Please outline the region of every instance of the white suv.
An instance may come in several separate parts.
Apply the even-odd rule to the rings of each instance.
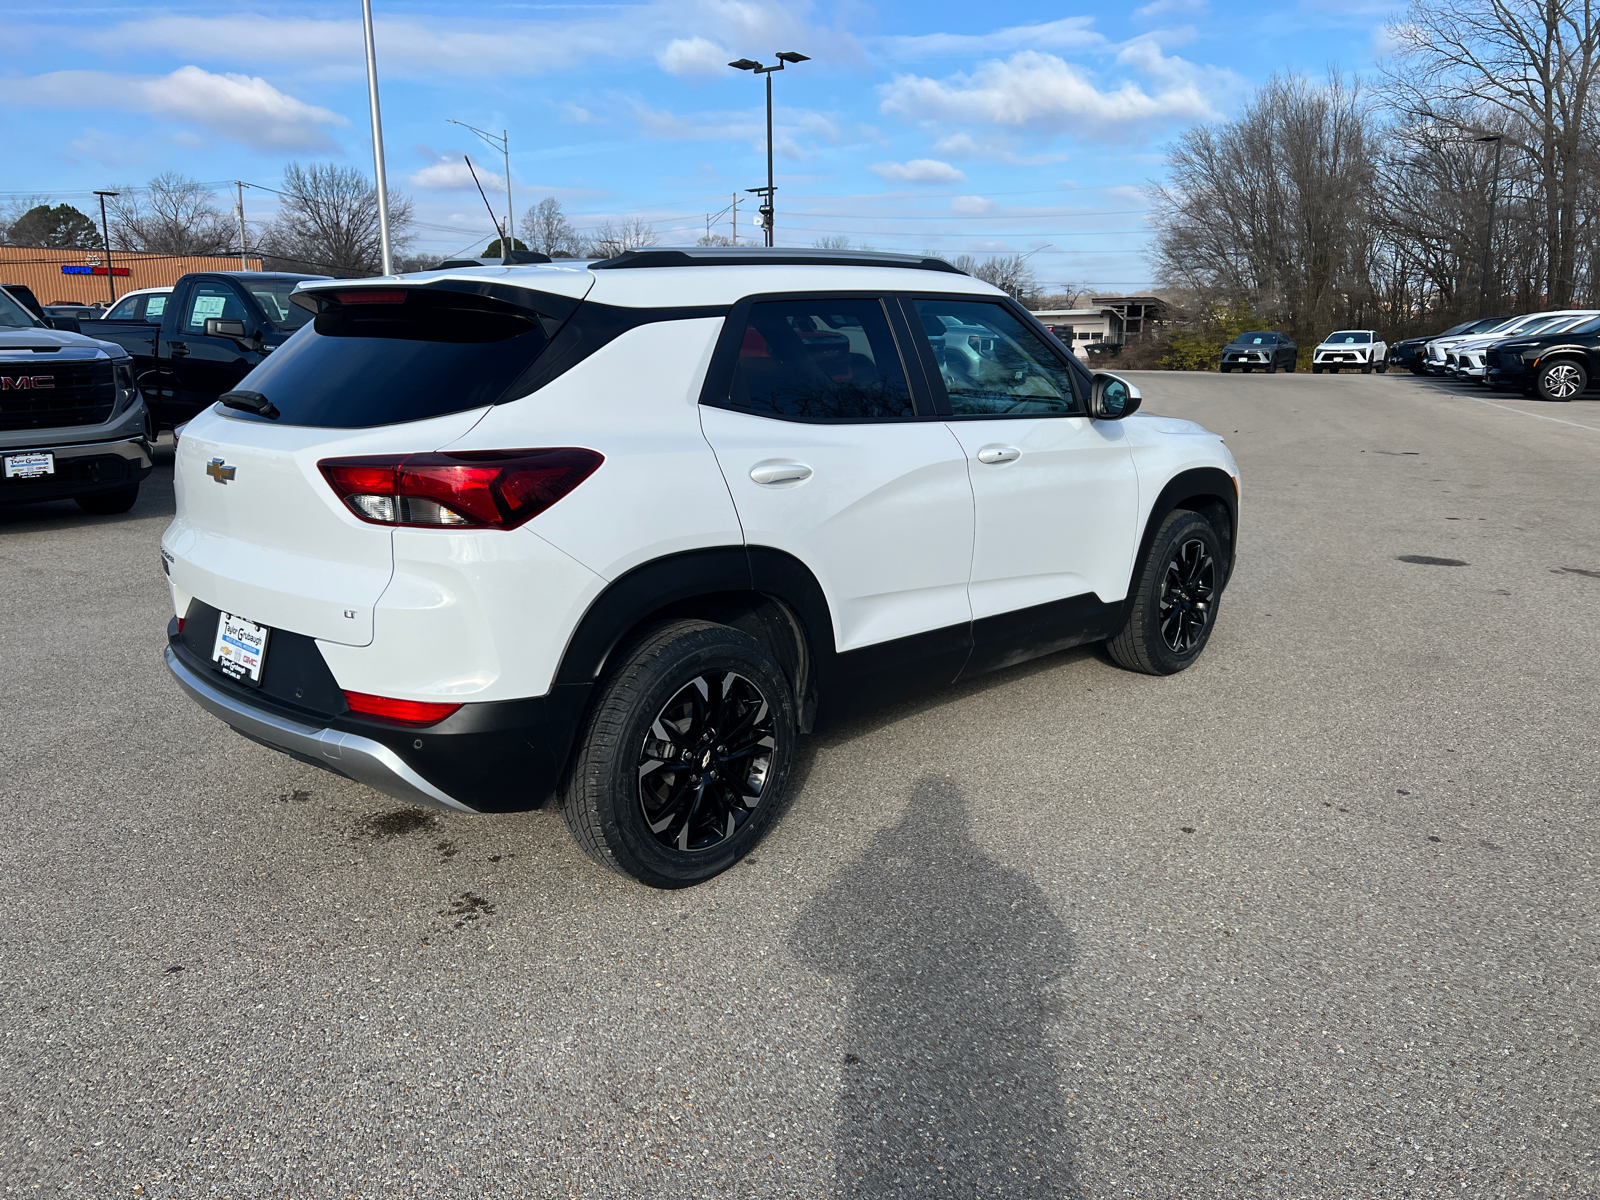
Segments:
[[[823,252],[691,249],[637,251],[599,262],[445,270],[397,278],[304,284],[293,298],[317,317],[183,432],[176,458],[177,514],[161,545],[175,606],[166,662],[198,704],[250,738],[409,801],[464,812],[526,811],[556,796],[578,841],[601,863],[657,887],[697,882],[737,862],[781,810],[799,736],[824,719],[1070,646],[1105,639],[1118,663],[1157,675],[1182,670],[1202,652],[1234,561],[1238,469],[1220,438],[1187,421],[1138,415],[1139,393],[1115,376],[1091,375],[1016,302],[937,259]]]
[[[1388,368],[1388,347],[1376,330],[1341,330],[1330,334],[1313,349],[1312,373],[1337,373],[1343,367],[1360,370],[1364,373],[1385,373]]]

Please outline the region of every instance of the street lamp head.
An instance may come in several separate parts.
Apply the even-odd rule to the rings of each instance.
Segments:
[[[808,56],[795,52],[777,52],[776,57],[780,60],[788,63],[795,64],[810,60]]]
[[[760,63],[746,58],[741,59],[730,62],[728,66],[741,70],[756,70],[760,68]]]

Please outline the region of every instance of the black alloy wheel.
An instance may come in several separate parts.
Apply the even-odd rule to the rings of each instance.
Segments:
[[[675,620],[649,629],[617,652],[597,692],[561,793],[562,815],[579,846],[599,864],[654,888],[691,886],[727,870],[754,847],[782,810],[799,730],[792,683],[766,644],[739,630],[706,620]]]
[[[1204,540],[1197,537],[1183,542],[1169,559],[1162,583],[1159,606],[1162,637],[1168,648],[1178,654],[1188,654],[1204,641],[1208,634],[1216,592],[1216,562]]]
[[[734,836],[761,802],[776,746],[774,711],[757,685],[734,671],[721,671],[697,674],[662,709],[650,727],[639,753],[638,788],[641,810],[652,835],[663,847],[680,852],[705,851]]]
[[[1206,517],[1191,510],[1175,510],[1164,516],[1134,577],[1123,627],[1107,642],[1107,651],[1118,664],[1132,671],[1166,676],[1185,669],[1199,657],[1214,629],[1223,586],[1227,583],[1226,559],[1218,532]]]

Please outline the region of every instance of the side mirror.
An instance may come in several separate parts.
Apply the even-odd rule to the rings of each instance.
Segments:
[[[74,333],[82,333],[80,318],[70,317],[47,317],[46,321],[49,327],[57,330]]]
[[[246,335],[245,326],[243,320],[220,318],[206,318],[204,325],[205,336],[243,339]]]
[[[1142,398],[1138,389],[1120,377],[1102,372],[1093,375],[1089,407],[1089,417],[1100,420],[1120,420],[1139,410]]]

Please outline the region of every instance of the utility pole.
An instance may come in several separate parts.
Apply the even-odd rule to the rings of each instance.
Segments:
[[[773,66],[764,66],[753,60],[741,58],[727,64],[736,69],[753,71],[756,75],[766,75],[766,121],[768,182],[765,188],[754,188],[746,190],[762,196],[762,204],[759,210],[758,224],[765,230],[765,244],[769,247],[774,245],[774,207],[775,188],[773,162],[773,134],[772,73],[785,69],[786,65],[809,61],[809,57],[795,52],[778,52],[775,57],[778,61]]]
[[[245,185],[240,180],[235,180],[237,192],[237,208],[240,242],[240,271],[249,271],[246,247],[246,225],[243,206],[242,190]]]
[[[385,162],[381,121],[371,0],[362,0],[367,70],[378,210],[382,274],[386,276],[394,274],[390,230]]]
[[[1493,143],[1495,149],[1488,217],[1484,238],[1480,293],[1480,318],[1486,318],[1492,315],[1489,310],[1489,280],[1490,276],[1492,236],[1496,212],[1502,140],[1500,135],[1487,134],[1473,139],[1480,143]]]
[[[96,191],[95,193],[99,198],[102,216],[102,232],[105,255],[110,300],[114,303],[116,299],[114,276],[112,269],[112,258],[109,245],[108,226],[106,207],[106,197],[118,197],[121,192],[113,191]]]
[[[738,193],[734,191],[732,201],[732,230],[733,234],[732,239],[734,245],[738,246],[738,230],[737,225],[739,197]]]
[[[502,259],[511,251],[514,238],[514,229],[509,160],[509,145],[508,132],[504,129],[501,135],[497,136],[463,122],[448,118],[447,122],[466,128],[476,134],[488,145],[502,150],[507,194],[507,215],[505,228],[507,232],[502,235]]]

